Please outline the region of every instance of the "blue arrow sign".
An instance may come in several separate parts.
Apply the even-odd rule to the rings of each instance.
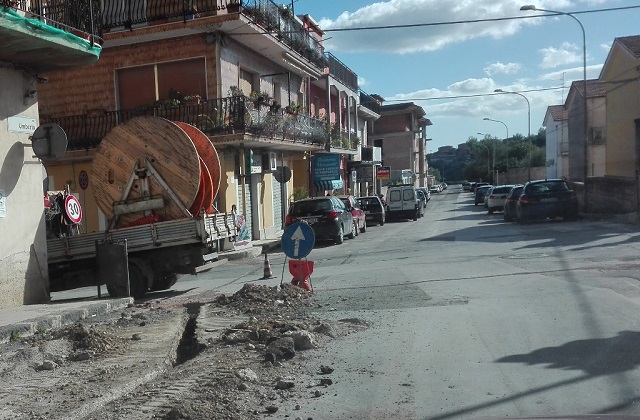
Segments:
[[[289,258],[296,259],[301,259],[306,257],[311,251],[315,243],[315,234],[312,228],[306,223],[294,223],[287,228],[282,235],[281,244],[283,251]]]

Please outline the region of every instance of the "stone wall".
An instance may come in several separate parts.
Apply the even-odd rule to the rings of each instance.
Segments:
[[[500,173],[498,178],[499,184],[522,184],[526,183],[529,179],[529,172],[528,168],[510,168],[507,173]],[[531,167],[531,180],[545,179],[546,175],[546,167]]]
[[[636,180],[632,178],[606,176],[598,178],[589,178],[587,185],[587,199],[588,209],[585,211],[589,213],[606,214],[626,214],[638,211],[637,186]],[[584,183],[569,183],[576,193],[579,199],[581,212],[585,212],[584,201]]]

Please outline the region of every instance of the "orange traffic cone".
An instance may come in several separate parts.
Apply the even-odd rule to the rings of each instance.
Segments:
[[[264,266],[263,277],[260,279],[263,280],[273,278],[273,277],[272,271],[270,263],[268,259],[268,256],[265,252]]]
[[[298,287],[302,288],[308,291],[313,291],[310,282],[310,275],[313,273],[314,263],[313,261],[289,260],[289,270],[293,277],[291,284]]]

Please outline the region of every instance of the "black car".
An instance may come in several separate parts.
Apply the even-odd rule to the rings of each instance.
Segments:
[[[510,221],[516,218],[517,213],[516,212],[516,208],[518,200],[521,194],[523,189],[523,185],[519,185],[513,187],[507,196],[504,206],[504,221]]]
[[[578,210],[578,200],[574,191],[570,189],[566,182],[560,179],[553,179],[551,180],[540,180],[527,182],[524,186],[516,206],[517,220],[520,223],[526,223],[531,220],[561,217],[565,220],[577,220],[579,215]]]
[[[316,236],[316,240],[332,240],[339,244],[343,243],[345,234],[351,239],[355,238],[356,234],[356,225],[350,211],[346,209],[345,205],[339,198],[332,196],[325,196],[300,200],[291,204],[285,220],[285,226],[289,226],[294,223],[299,222],[304,222],[309,224],[312,228]]]
[[[375,224],[379,224],[381,226],[385,224],[386,218],[385,209],[383,204],[379,197],[375,196],[367,196],[365,197],[361,197],[357,199],[360,205],[360,207],[365,213],[365,219],[367,223]]]

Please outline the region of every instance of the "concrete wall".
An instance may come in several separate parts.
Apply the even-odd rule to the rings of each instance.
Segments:
[[[609,214],[624,214],[638,211],[637,193],[638,187],[636,180],[632,178],[614,177],[607,176],[598,178],[589,178],[587,185],[588,213]],[[585,212],[584,203],[584,185],[581,183],[572,183],[571,186],[575,190],[580,202],[580,208],[581,212]]]
[[[36,98],[25,98],[25,91],[37,89],[33,79],[23,72],[7,67],[0,67],[0,188],[3,192],[6,214],[0,218],[0,308],[13,307],[23,304],[40,303],[49,301],[45,226],[44,221],[43,186],[44,170],[38,159],[33,157],[33,151],[30,146],[29,133],[20,133],[10,132],[8,126],[8,117],[20,116],[32,118],[38,123],[38,107]]]
[[[500,173],[498,178],[499,184],[522,184],[526,183],[529,179],[529,172],[528,168],[510,168],[508,173]],[[531,167],[531,180],[545,179],[546,173],[546,167]]]

